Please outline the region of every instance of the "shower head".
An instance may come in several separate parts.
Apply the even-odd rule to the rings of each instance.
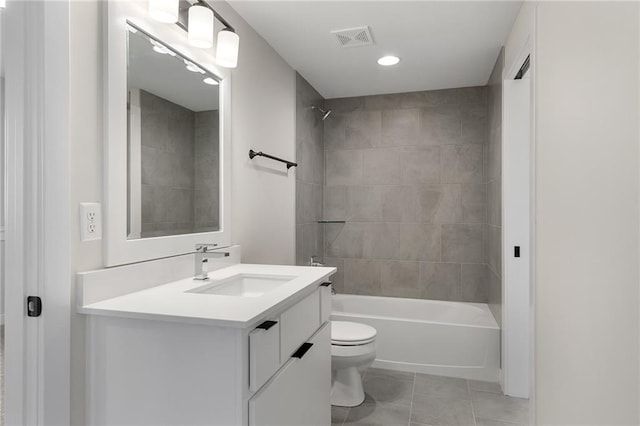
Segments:
[[[332,111],[330,109],[325,111],[324,109],[312,105],[311,108],[320,112],[322,115],[321,119],[324,121],[327,117],[328,118]]]

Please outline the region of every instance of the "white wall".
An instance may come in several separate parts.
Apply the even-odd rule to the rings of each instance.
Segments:
[[[536,122],[536,271],[535,351],[537,424],[638,424],[638,411],[639,307],[638,281],[639,157],[639,61],[638,2],[540,2],[537,7],[535,82]]]
[[[70,138],[69,154],[70,176],[70,221],[71,275],[69,281],[71,287],[72,309],[75,305],[75,273],[103,267],[102,248],[101,241],[81,242],[79,232],[79,203],[86,201],[102,202],[102,165],[103,161],[102,94],[101,3],[90,1],[84,2],[70,1],[70,92],[69,96]],[[73,425],[84,426],[84,403],[85,325],[84,316],[71,311],[71,417]]]
[[[232,235],[233,244],[242,244],[244,262],[293,264],[295,259],[295,171],[289,171],[289,177],[257,169],[248,161],[248,149],[253,148],[287,158],[295,159],[295,73],[226,3],[216,2],[215,7],[237,30],[240,36],[240,55],[238,68],[232,72]],[[78,203],[84,201],[102,202],[103,129],[102,124],[103,53],[102,48],[102,4],[97,1],[71,1],[70,6],[70,169],[71,275],[69,282],[75,295],[75,273],[103,267],[102,242],[79,242]],[[71,394],[72,425],[84,425],[84,364],[85,326],[84,317],[71,312],[72,341],[71,346],[72,383]],[[276,165],[277,170],[284,170],[283,166]],[[262,163],[270,168],[273,163]]]
[[[245,263],[295,264],[295,169],[291,169],[287,175],[284,164],[261,158],[248,159],[248,149],[265,152],[295,162],[295,72],[228,4],[216,2],[215,7],[236,29],[240,37],[240,53],[238,66],[232,74],[232,242],[242,246],[242,258]]]

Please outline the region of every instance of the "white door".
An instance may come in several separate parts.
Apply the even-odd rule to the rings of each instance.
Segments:
[[[68,49],[69,9],[68,2],[61,2],[8,0],[5,9],[1,9],[2,69],[5,85],[4,101],[5,153],[3,172],[6,191],[4,196],[5,244],[3,277],[5,286],[4,306],[5,310],[4,417],[6,426],[57,425],[69,424],[70,348],[70,290],[71,282],[69,269],[68,128]],[[27,317],[27,296],[39,296],[43,302],[42,317]]]
[[[505,80],[503,87],[503,142],[502,161],[503,167],[503,279],[503,339],[502,352],[504,383],[504,390],[507,395],[524,398],[529,398],[530,382],[530,258],[531,254],[530,239],[530,84],[529,77],[517,80]]]

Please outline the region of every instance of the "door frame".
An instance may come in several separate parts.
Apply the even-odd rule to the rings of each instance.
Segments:
[[[535,209],[536,201],[535,174],[536,155],[535,122],[535,17],[530,26],[528,33],[510,63],[505,63],[503,74],[503,81],[514,80],[528,56],[530,62],[528,76],[530,84],[529,97],[529,231],[529,246],[523,254],[528,257],[529,265],[529,288],[528,301],[529,319],[528,323],[529,385],[528,395],[530,402],[531,422],[535,423],[535,323],[535,253],[536,241],[535,237],[536,221]],[[512,391],[506,383],[505,377],[509,375],[510,364],[508,356],[505,356],[506,349],[510,343],[509,332],[510,317],[506,305],[503,310],[502,344],[503,362],[501,378],[505,394],[512,395]],[[511,255],[512,248],[505,239],[505,229],[503,228],[502,244],[504,260]],[[506,295],[508,292],[506,280],[505,266],[507,262],[503,261],[502,269],[503,283],[503,302],[505,306],[508,302]],[[503,218],[506,201],[503,187]],[[505,99],[503,91],[503,136],[504,134],[504,103]],[[504,157],[505,141],[503,137],[503,174],[504,172]]]
[[[5,164],[6,182],[5,209],[6,227],[5,310],[6,314],[5,345],[5,425],[61,425],[70,423],[70,343],[71,287],[69,237],[69,172],[68,168],[69,4],[65,1],[32,1],[8,0],[6,9],[2,11],[4,22],[4,39],[12,39],[3,52],[6,62],[6,151]],[[29,294],[40,296],[43,301],[42,315],[37,318],[26,317],[26,298]]]

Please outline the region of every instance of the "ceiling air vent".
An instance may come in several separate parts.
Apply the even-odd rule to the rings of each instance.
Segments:
[[[370,31],[368,26],[361,27],[341,30],[330,31],[335,36],[338,42],[341,47],[357,47],[374,44],[373,39]]]

